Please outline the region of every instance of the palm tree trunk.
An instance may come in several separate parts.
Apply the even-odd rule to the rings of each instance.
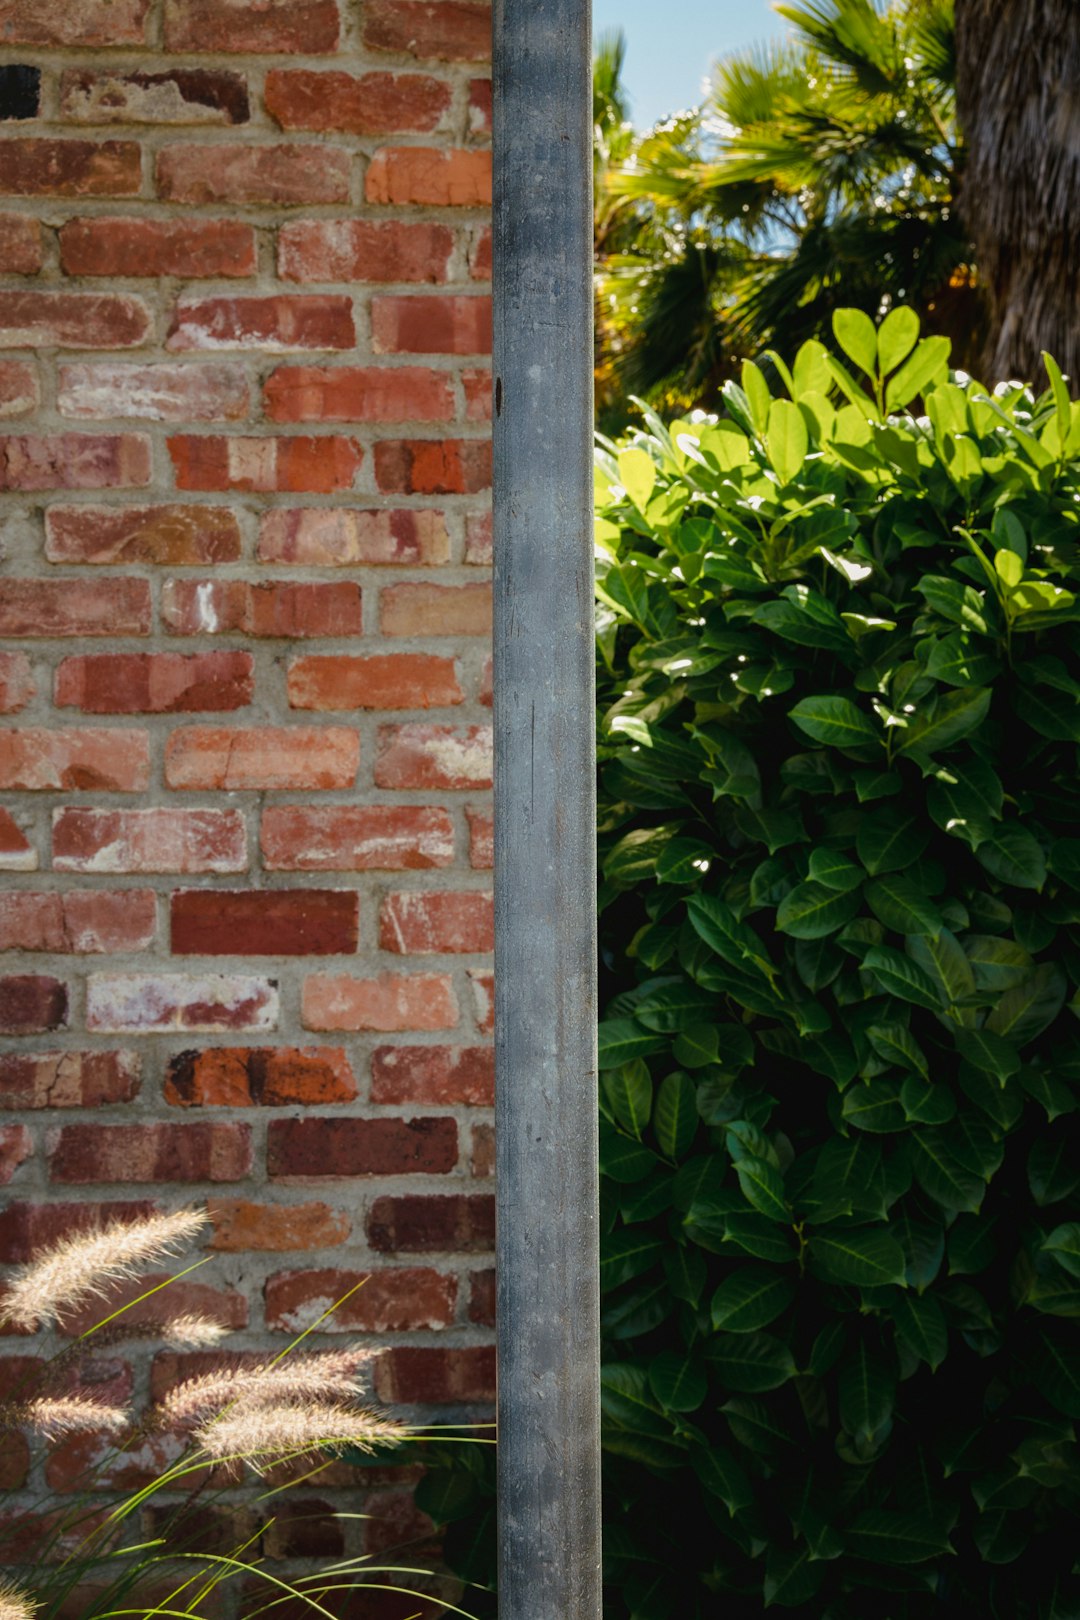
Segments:
[[[1073,378],[1080,380],[1080,3],[1076,0],[955,0],[958,118],[966,140],[967,160],[959,197],[962,216],[974,243],[979,274],[990,306],[990,332],[983,360],[983,377],[989,383],[1009,377],[1036,378],[1042,349],[1050,352]]]

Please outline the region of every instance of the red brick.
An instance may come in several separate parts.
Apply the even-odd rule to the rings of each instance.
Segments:
[[[436,565],[449,561],[450,549],[444,514],[438,511],[377,509],[373,511],[318,508],[306,510],[277,509],[266,513],[261,520],[257,557],[260,562],[295,566],[350,567],[357,565]]]
[[[66,433],[40,436],[0,436],[0,490],[27,491],[55,489],[97,489],[147,486],[151,477],[151,451],[149,438],[142,434],[87,434]]]
[[[274,1518],[268,1526],[263,1544],[268,1559],[297,1558],[334,1558],[342,1556],[346,1551],[344,1522],[337,1509],[318,1499],[293,1498],[291,1494],[289,1500],[275,1503]],[[234,1534],[225,1552],[231,1553],[238,1543]]]
[[[171,947],[174,955],[306,956],[333,955],[355,952],[358,945],[359,898],[355,891],[335,890],[226,891],[201,889],[175,892],[171,900]]]
[[[241,204],[310,205],[348,202],[352,155],[344,149],[321,145],[224,145],[178,144],[164,148],[157,156],[157,183],[160,196],[167,201],[200,205],[221,202]]]
[[[491,6],[470,0],[369,0],[364,9],[363,42],[367,48],[449,61],[485,61],[491,54]]]
[[[417,221],[350,219],[324,219],[283,223],[278,238],[278,272],[283,280],[298,282],[445,282],[454,243],[453,231],[445,225]]]
[[[490,135],[492,128],[492,81],[488,78],[475,78],[469,82],[469,132],[474,135]]]
[[[161,607],[163,624],[170,633],[181,635],[240,633],[250,637],[298,639],[321,636],[359,636],[362,631],[362,605],[360,587],[352,582],[303,583],[283,582],[254,583],[238,580],[200,582],[171,580],[163,588]]]
[[[370,1492],[365,1496],[365,1510],[368,1516],[363,1528],[363,1548],[366,1556],[379,1560],[398,1556],[402,1548],[406,1546],[425,1558],[439,1559],[439,1541],[433,1538],[435,1528],[430,1518],[416,1506],[412,1492],[406,1489],[384,1489]],[[433,1620],[432,1616],[418,1612],[415,1620]],[[383,1620],[394,1620],[388,1614]]]
[[[158,365],[109,364],[76,364],[59,367],[57,407],[67,417],[125,417],[172,422],[244,420],[249,414],[251,401],[247,378],[233,365]]]
[[[0,0],[0,44],[105,46],[140,45],[145,44],[145,26],[151,0],[79,0],[75,5],[69,0]]]
[[[476,207],[488,208],[492,199],[492,167],[490,151],[408,146],[384,148],[375,153],[368,167],[365,179],[365,197],[370,204]]]
[[[84,1051],[72,1050],[0,1055],[0,1109],[40,1109],[97,1107],[134,1101],[140,1089],[141,1059],[136,1053],[128,1051]]]
[[[492,895],[476,891],[435,891],[431,892],[401,892],[388,895],[383,901],[380,913],[380,947],[386,951],[405,954],[475,953],[492,951],[494,945]]]
[[[51,507],[46,516],[46,556],[50,562],[101,565],[135,562],[176,566],[190,566],[237,561],[241,552],[241,536],[237,516],[225,507],[164,505],[148,507]]]
[[[31,414],[41,401],[37,370],[34,366],[22,361],[0,361],[0,420],[8,420]]]
[[[468,1311],[470,1322],[483,1327],[494,1328],[496,1324],[496,1300],[495,1269],[491,1269],[475,1272],[470,1275],[470,1295]]]
[[[469,809],[466,813],[470,831],[470,865],[475,869],[492,869],[494,864],[493,817],[490,812]]]
[[[52,839],[54,870],[95,873],[220,873],[244,871],[247,866],[246,835],[242,813],[227,809],[175,809],[149,808],[137,810],[95,809],[65,809],[55,812]]]
[[[451,378],[447,373],[420,367],[323,367],[291,366],[278,368],[268,379],[265,389],[266,416],[273,422],[445,422],[453,420],[455,408]]]
[[[0,274],[36,275],[41,268],[42,262],[41,228],[37,220],[26,215],[14,214],[0,214]]]
[[[485,1034],[492,1034],[494,1027],[494,976],[491,970],[469,969],[468,974],[473,995],[476,1024],[479,1031]]]
[[[197,654],[161,653],[81,655],[63,660],[56,671],[54,700],[57,708],[74,707],[86,713],[109,714],[229,711],[247,706],[252,701],[254,661],[249,652],[230,651]]]
[[[495,1346],[429,1347],[395,1346],[380,1357],[376,1367],[376,1392],[382,1401],[406,1404],[427,1404],[492,1403],[496,1393]]]
[[[182,52],[286,53],[320,54],[336,51],[340,35],[340,22],[336,0],[261,0],[254,6],[250,0],[165,0],[165,49]]]
[[[30,1453],[29,1444],[25,1436],[17,1431],[11,1431],[5,1438],[5,1445],[0,1457],[0,1490],[17,1490],[24,1486],[28,1477],[30,1465]]]
[[[444,1175],[457,1166],[458,1135],[457,1122],[450,1117],[357,1119],[348,1117],[272,1120],[268,1126],[267,1165],[271,1178],[299,1177],[308,1178],[426,1173]]]
[[[141,300],[126,296],[23,290],[0,293],[0,344],[7,347],[45,348],[50,347],[105,349],[133,347],[145,342],[151,330],[149,309]]]
[[[234,125],[248,122],[250,109],[246,78],[242,73],[202,69],[176,68],[158,72],[112,70],[68,69],[62,73],[60,87],[60,113],[66,123],[184,125]]]
[[[492,340],[492,320],[491,299],[482,295],[454,296],[410,294],[377,296],[373,299],[371,309],[373,350],[378,353],[450,354],[456,355],[490,353]]]
[[[97,974],[88,977],[86,1023],[88,1030],[108,1032],[219,1032],[275,1029],[279,1011],[276,980],[239,974],[166,975],[140,974],[113,975]]]
[[[470,1172],[474,1178],[489,1178],[493,1176],[495,1165],[495,1139],[494,1128],[489,1124],[479,1123],[473,1126],[470,1162]]]
[[[345,976],[310,976],[305,981],[302,1000],[302,1017],[305,1028],[323,1031],[366,1031],[437,1030],[454,1028],[458,1020],[458,1004],[449,975],[408,975],[381,974],[375,979],[362,979]]]
[[[491,566],[493,559],[493,519],[490,511],[482,514],[470,514],[466,521],[466,542],[465,563],[477,566]]]
[[[40,1034],[66,1026],[68,1011],[68,990],[63,983],[52,977],[41,975],[9,975],[0,977],[0,1033],[10,1035]]]
[[[288,671],[288,701],[294,709],[329,711],[364,709],[413,709],[456,704],[463,701],[453,659],[410,653],[362,657],[318,655],[295,660]]]
[[[358,442],[346,437],[226,438],[207,436],[178,436],[168,439],[168,448],[175,468],[177,487],[183,490],[220,491],[233,489],[260,492],[294,492],[331,493],[351,489],[364,454]]]
[[[149,582],[137,579],[77,580],[40,580],[9,578],[0,581],[0,636],[27,638],[139,636],[149,634],[152,618]]]
[[[346,871],[424,869],[451,865],[454,857],[454,826],[447,811],[438,807],[364,805],[324,806],[269,806],[262,815],[261,844],[264,864],[269,870]]]
[[[189,278],[247,277],[254,274],[257,267],[254,231],[251,226],[230,220],[117,218],[99,216],[69,220],[60,230],[61,266],[68,275],[157,277],[178,276]]]
[[[368,1214],[367,1233],[370,1246],[377,1252],[451,1253],[490,1252],[495,1246],[495,1200],[489,1195],[457,1195],[453,1196],[407,1195],[381,1197],[375,1200]]]
[[[467,370],[462,373],[462,382],[466,399],[466,420],[473,422],[490,422],[492,418],[492,378],[490,370],[486,369]]]
[[[30,1133],[24,1125],[0,1125],[0,1184],[10,1183],[18,1167],[33,1156],[33,1143]],[[2,997],[2,989],[3,981],[0,981],[0,997]],[[18,1029],[13,1033],[22,1033]],[[4,1027],[0,1020],[0,1028]]]
[[[94,954],[141,951],[152,945],[156,931],[156,898],[152,891],[127,889],[115,891],[90,890],[67,892],[10,891],[0,897],[0,950],[40,951],[61,954]]]
[[[144,792],[149,784],[149,745],[147,732],[78,727],[62,730],[25,729],[0,731],[0,788],[15,791],[77,791]]]
[[[0,808],[0,871],[23,871],[36,870],[38,865],[38,854],[29,841],[26,835],[15,821],[10,811]]]
[[[451,105],[451,87],[443,81],[418,74],[367,73],[357,76],[342,72],[317,72],[293,69],[273,69],[267,76],[264,95],[267,110],[283,129],[374,135],[390,133],[425,133],[435,130]]]
[[[43,1203],[36,1200],[32,1202],[10,1202],[0,1214],[0,1258],[6,1264],[23,1264],[39,1252],[72,1235],[94,1231],[114,1222],[135,1222],[155,1213],[153,1201],[127,1201]],[[43,1054],[47,1057],[75,1057],[80,1054]]]
[[[377,1048],[372,1057],[371,1102],[378,1104],[417,1104],[423,1106],[448,1106],[463,1105],[489,1107],[494,1103],[494,1052],[491,1046],[425,1046],[386,1046]]]
[[[343,295],[310,295],[228,296],[182,301],[176,306],[166,345],[175,352],[226,349],[255,349],[272,353],[305,350],[337,350],[353,348],[356,338],[351,298]]]
[[[400,1268],[358,1273],[336,1270],[279,1273],[267,1279],[265,1287],[266,1321],[269,1328],[299,1333],[313,1326],[335,1302],[342,1302],[320,1326],[322,1331],[394,1332],[448,1327],[453,1323],[458,1281],[428,1268]]]
[[[385,493],[446,494],[466,494],[484,492],[491,487],[491,445],[489,440],[381,440],[375,446],[375,469],[377,488]]]
[[[484,660],[481,670],[478,693],[477,694],[479,702],[489,708],[493,708],[493,657],[489,654]]]
[[[38,137],[5,140],[0,192],[7,195],[80,198],[137,196],[142,186],[141,153],[138,143],[118,140],[99,142]]]
[[[354,1101],[357,1094],[356,1081],[343,1048],[218,1047],[181,1052],[170,1059],[164,1087],[165,1101],[176,1106],[221,1106],[225,1107],[322,1105]]]
[[[351,1233],[351,1223],[346,1212],[334,1210],[321,1201],[293,1205],[257,1204],[247,1200],[210,1200],[208,1211],[214,1230],[211,1249],[227,1252],[276,1252],[307,1251],[336,1246],[347,1241]]]
[[[397,789],[416,789],[473,790],[490,788],[492,784],[491,731],[486,725],[455,728],[417,722],[379,727],[378,750],[375,765],[375,782],[378,787]]]
[[[36,687],[29,660],[24,652],[0,652],[0,713],[8,714],[17,712],[24,708],[35,695]]]
[[[359,737],[353,729],[303,727],[232,730],[195,726],[173,731],[166,748],[165,770],[167,786],[180,789],[273,790],[346,790],[354,785],[359,762]]]
[[[70,1335],[87,1333],[99,1323],[103,1313],[124,1306],[124,1326],[159,1325],[163,1316],[197,1315],[218,1322],[223,1328],[235,1330],[247,1326],[248,1304],[244,1294],[187,1279],[168,1281],[167,1289],[146,1299],[141,1296],[167,1280],[167,1274],[150,1273],[112,1287],[104,1300],[92,1300],[63,1319],[61,1331]],[[116,1137],[141,1131],[144,1139],[134,1147],[138,1159],[152,1154],[153,1150],[146,1138],[152,1132],[186,1129],[182,1127],[120,1127],[66,1126],[60,1135],[95,1132]],[[182,1165],[176,1166],[180,1172],[172,1178],[166,1173],[163,1179],[232,1180],[233,1175],[184,1175]],[[120,1142],[112,1146],[113,1163],[107,1167],[122,1172],[116,1179],[123,1179]],[[228,1145],[221,1141],[213,1156],[220,1168],[228,1153]],[[188,1146],[194,1167],[199,1167],[200,1155]],[[244,1131],[245,1127],[208,1127],[208,1129]],[[161,1338],[160,1332],[153,1332],[151,1338]],[[103,1483],[99,1474],[95,1483]]]
[[[474,281],[487,281],[491,279],[493,264],[493,242],[491,226],[484,226],[476,232],[470,247],[469,258],[470,276]]]
[[[380,630],[385,636],[439,636],[443,637],[490,636],[492,628],[491,586],[484,582],[459,586],[442,586],[424,583],[404,583],[385,587],[380,594]]]

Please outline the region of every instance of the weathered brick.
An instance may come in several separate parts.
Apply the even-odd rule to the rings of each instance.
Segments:
[[[367,1217],[367,1235],[371,1247],[378,1252],[452,1253],[491,1252],[495,1238],[495,1200],[489,1195],[390,1195],[375,1199]]]
[[[27,1035],[44,1033],[65,1027],[68,1014],[68,992],[65,984],[49,975],[9,975],[0,977],[0,1035]]]
[[[273,69],[267,76],[264,93],[267,110],[283,129],[374,135],[393,133],[426,133],[435,130],[449,109],[452,97],[451,86],[444,81],[418,74],[320,72],[298,69]]]
[[[39,864],[38,852],[30,842],[26,834],[14,819],[10,811],[0,808],[0,871],[35,871]]]
[[[12,891],[0,896],[0,949],[63,954],[100,954],[146,950],[154,941],[156,930],[156,898],[152,891],[127,889],[116,891],[89,890],[64,892]]]
[[[493,522],[491,512],[479,514],[470,514],[466,522],[466,547],[465,560],[467,564],[478,566],[491,566],[493,558]]]
[[[166,582],[161,601],[162,622],[169,632],[180,635],[238,633],[257,638],[353,637],[362,633],[362,605],[360,587],[352,582],[277,582],[255,583],[239,580],[197,582],[176,580]]]
[[[151,629],[152,613],[149,583],[140,579],[74,580],[36,580],[9,577],[0,581],[0,636],[26,638],[145,636]]]
[[[38,137],[5,140],[3,147],[3,164],[0,170],[0,193],[13,196],[29,196],[83,198],[137,196],[142,186],[141,152],[138,143],[127,141],[92,141]]]
[[[7,1264],[22,1264],[41,1251],[72,1235],[94,1231],[114,1222],[131,1222],[144,1219],[156,1211],[152,1200],[114,1200],[87,1202],[81,1199],[77,1202],[11,1201],[0,1213],[0,1259]],[[43,1054],[44,1057],[74,1056],[77,1054]],[[37,1061],[32,1058],[19,1061]]]
[[[18,712],[26,706],[37,692],[28,656],[22,652],[0,652],[0,713],[7,714]]]
[[[478,369],[462,371],[462,383],[466,400],[466,420],[473,422],[490,422],[493,414],[492,377],[490,369]]]
[[[24,1486],[28,1477],[30,1465],[30,1452],[28,1440],[20,1431],[12,1431],[6,1438],[3,1453],[0,1453],[0,1489],[14,1491]]]
[[[26,215],[6,213],[0,215],[0,274],[36,275],[42,266],[42,246],[41,229],[37,220]]]
[[[444,514],[438,511],[411,510],[376,510],[372,511],[318,508],[305,510],[276,509],[265,514],[261,521],[257,553],[259,562],[294,566],[347,567],[358,565],[436,565],[449,561],[450,547]]]
[[[494,976],[492,971],[483,969],[469,969],[468,973],[473,997],[476,1026],[480,1033],[491,1034],[494,1028]]]
[[[159,1285],[168,1283],[168,1310],[171,1315],[191,1314],[206,1318],[229,1330],[244,1328],[248,1319],[248,1303],[241,1292],[186,1279],[168,1280],[168,1274],[151,1272],[111,1287],[106,1297],[108,1309],[115,1310],[124,1305],[124,1325],[132,1327],[160,1323],[162,1315],[162,1298],[160,1294],[141,1297]],[[102,1314],[102,1300],[89,1299],[84,1305],[63,1317],[60,1329],[67,1335],[86,1334],[98,1323]],[[64,1130],[74,1133],[81,1127],[69,1126]],[[95,1482],[102,1481],[100,1473]]]
[[[226,438],[211,436],[172,436],[167,443],[175,470],[177,487],[182,490],[217,491],[231,490],[330,493],[351,489],[364,454],[358,442],[346,437]]]
[[[492,340],[492,312],[490,299],[482,295],[459,296],[409,294],[376,296],[371,302],[372,345],[376,353],[453,354],[457,355],[490,353]]]
[[[369,1031],[436,1030],[455,1028],[458,1020],[458,1004],[449,975],[408,975],[382,974],[375,978],[363,979],[346,976],[315,975],[305,979],[302,1001],[302,1017],[305,1028],[320,1031]]]
[[[133,347],[145,342],[151,330],[149,309],[141,299],[108,294],[19,290],[0,293],[0,346],[38,349],[51,347],[104,349]]]
[[[297,709],[327,711],[440,707],[462,702],[464,697],[458,682],[453,659],[421,654],[406,653],[354,657],[339,655],[316,655],[295,660],[287,672],[289,705]]]
[[[469,266],[471,278],[476,281],[490,281],[493,267],[493,240],[491,226],[484,226],[475,232],[469,251]]]
[[[368,203],[379,204],[470,207],[485,208],[491,205],[492,171],[490,151],[408,146],[382,148],[373,156],[365,175],[365,196]]]
[[[140,1089],[141,1060],[136,1053],[128,1051],[47,1051],[25,1054],[11,1053],[0,1057],[0,1108],[11,1110],[97,1107],[134,1101]],[[15,1258],[5,1253],[5,1259]]]
[[[348,201],[352,156],[347,150],[328,146],[278,144],[272,146],[179,144],[164,148],[157,156],[156,172],[159,195],[167,201],[200,205],[221,202],[241,204],[266,204],[287,206],[343,203]]]
[[[365,805],[325,806],[269,806],[262,815],[261,844],[264,864],[269,870],[344,871],[427,869],[451,865],[454,857],[454,830],[448,811],[438,807]]]
[[[35,728],[0,731],[0,788],[12,791],[78,791],[143,792],[149,784],[149,741],[146,731],[95,729],[81,726],[65,730],[46,730]]]
[[[273,790],[344,790],[354,785],[359,762],[359,737],[353,729],[301,727],[236,730],[192,726],[172,732],[166,748],[165,772],[167,785],[178,789]]]
[[[35,366],[23,361],[0,360],[0,420],[9,420],[31,414],[40,403],[38,372]]]
[[[293,1204],[260,1204],[249,1201],[212,1199],[207,1209],[215,1232],[210,1247],[215,1250],[229,1252],[275,1252],[306,1251],[332,1247],[346,1242],[351,1234],[351,1223],[347,1214],[320,1202]]]
[[[491,869],[494,865],[494,840],[493,817],[490,811],[483,811],[470,809],[466,811],[470,833],[470,865],[475,869]]]
[[[283,280],[298,282],[337,282],[344,281],[444,283],[454,245],[453,231],[445,225],[407,220],[325,219],[285,223],[278,237],[278,272]]]
[[[246,123],[251,115],[246,79],[242,73],[205,69],[177,68],[156,72],[113,69],[65,69],[60,78],[60,114],[67,123],[181,125],[233,125]]]
[[[223,712],[245,707],[252,702],[254,661],[251,654],[240,650],[194,654],[166,653],[83,655],[64,659],[56,670],[54,702],[58,708],[75,707],[86,713],[103,714]]]
[[[375,1384],[377,1395],[386,1402],[434,1404],[492,1403],[496,1394],[495,1346],[482,1345],[453,1347],[395,1346],[379,1359],[376,1367]]]
[[[359,896],[352,890],[287,890],[233,891],[199,889],[177,891],[171,898],[171,947],[174,955],[309,956],[354,953],[358,944]]]
[[[380,597],[380,629],[384,636],[440,636],[445,637],[490,636],[492,628],[491,586],[485,582],[460,586],[445,586],[408,582],[383,588]]]
[[[165,1101],[176,1106],[219,1106],[228,1107],[318,1105],[352,1102],[357,1096],[356,1081],[343,1048],[216,1047],[179,1053],[170,1059],[164,1087]]]
[[[115,975],[97,974],[87,978],[87,1029],[107,1033],[167,1031],[216,1032],[274,1029],[277,1023],[279,1006],[276,980],[240,975]]]
[[[252,1160],[250,1129],[242,1124],[149,1124],[114,1126],[85,1124],[61,1126],[50,1154],[50,1175],[53,1182],[67,1184],[189,1182],[199,1181],[226,1182],[242,1180],[250,1171]]]
[[[383,950],[403,954],[469,953],[489,952],[494,948],[492,895],[476,891],[395,892],[384,899],[380,912],[380,946]]]
[[[97,489],[147,486],[151,477],[151,449],[149,440],[144,434],[87,434],[66,433],[51,435],[0,436],[0,490],[27,491],[55,489]]]
[[[159,506],[91,507],[51,507],[46,516],[46,556],[50,562],[101,565],[136,562],[177,566],[192,566],[237,561],[241,551],[240,529],[235,513],[226,507],[163,505]]]
[[[494,1127],[487,1123],[478,1123],[473,1126],[470,1156],[470,1173],[475,1179],[490,1178],[494,1175],[495,1161],[495,1138]]]
[[[76,5],[67,0],[0,0],[0,45],[23,44],[41,46],[75,45],[116,47],[123,45],[141,45],[145,43],[145,27],[151,0],[80,0]]]
[[[256,6],[249,0],[165,0],[165,43],[168,50],[182,52],[287,53],[319,54],[336,51],[339,42],[340,22],[336,0],[260,0]]]
[[[29,1130],[23,1125],[0,1125],[0,1185],[10,1183],[17,1169],[33,1156],[33,1141]],[[3,1020],[2,981],[0,981],[0,1028],[4,1028]],[[14,1034],[23,1032],[15,1029]]]
[[[342,1557],[346,1549],[345,1523],[337,1508],[324,1500],[299,1497],[290,1492],[289,1497],[275,1506],[274,1517],[267,1527],[263,1543],[268,1559],[302,1558],[323,1560]],[[229,1544],[229,1552],[238,1544],[234,1534]]]
[[[323,1332],[395,1332],[449,1327],[453,1322],[457,1295],[457,1279],[426,1268],[375,1269],[367,1273],[330,1270],[279,1273],[268,1278],[265,1287],[266,1324],[272,1329],[300,1332],[313,1326],[337,1301],[342,1302],[320,1326]]]
[[[265,385],[265,401],[268,418],[275,422],[449,422],[456,415],[452,384],[448,373],[421,367],[327,367],[291,366],[277,368]]]
[[[175,352],[226,349],[253,349],[272,353],[305,350],[337,350],[353,348],[356,336],[351,298],[343,295],[291,294],[260,296],[226,296],[182,301],[176,306],[166,345]]]
[[[363,42],[367,48],[450,61],[485,61],[491,54],[491,10],[489,5],[472,0],[368,0],[363,13]]]
[[[95,873],[222,873],[246,871],[247,865],[246,835],[242,813],[228,809],[174,809],[152,808],[129,810],[72,808],[55,811],[52,838],[53,868],[60,871]]]
[[[376,785],[385,788],[472,790],[491,788],[492,783],[492,742],[490,726],[474,726],[455,728],[418,722],[379,727],[375,774]]]
[[[232,364],[172,365],[159,363],[151,365],[113,364],[74,364],[59,367],[57,405],[61,414],[70,417],[124,417],[171,422],[244,420],[249,414],[251,401],[247,379]]]
[[[492,128],[492,82],[490,78],[475,78],[469,82],[469,133],[477,136],[490,135]]]
[[[68,275],[207,278],[252,276],[257,268],[254,231],[251,226],[230,220],[117,218],[97,216],[70,220],[60,230],[61,266]]]
[[[483,1327],[494,1328],[496,1324],[496,1275],[493,1267],[482,1271],[473,1272],[469,1277],[470,1291],[468,1313],[470,1322]]]
[[[483,492],[491,486],[491,445],[489,440],[381,440],[374,447],[376,484],[383,493],[429,494],[466,494]]]
[[[424,1173],[444,1174],[453,1170],[457,1164],[458,1133],[456,1120],[448,1117],[359,1119],[346,1117],[272,1120],[268,1126],[267,1163],[271,1178],[321,1178]]]

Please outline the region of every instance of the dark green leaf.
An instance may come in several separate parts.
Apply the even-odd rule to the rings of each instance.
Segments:
[[[906,869],[921,855],[929,840],[929,832],[910,811],[899,805],[888,804],[860,818],[855,846],[860,860],[868,872],[876,876],[889,872]]]
[[[695,1085],[684,1072],[676,1071],[665,1077],[658,1091],[653,1119],[653,1126],[657,1142],[664,1156],[673,1160],[682,1159],[691,1147],[698,1125]]]
[[[1014,887],[1041,890],[1045,884],[1047,872],[1045,856],[1040,845],[1031,833],[1024,828],[1012,823],[993,827],[976,847],[976,855],[981,864],[998,880]]]
[[[798,939],[819,939],[836,933],[859,911],[861,901],[858,892],[842,893],[817,882],[807,881],[793,888],[777,910],[776,927]]]
[[[823,696],[804,698],[790,713],[790,717],[803,732],[812,739],[842,749],[879,747],[883,744],[880,731],[871,718],[849,700],[838,697]]]
[[[864,892],[870,908],[886,928],[905,935],[918,934],[937,935],[943,927],[943,920],[937,907],[920,890],[916,883],[900,874],[892,874],[868,883]]]
[[[815,1234],[809,1247],[813,1269],[824,1281],[859,1286],[903,1285],[905,1280],[905,1263],[902,1250],[894,1238],[882,1229],[865,1228]]]
[[[711,1311],[713,1330],[734,1333],[754,1333],[767,1326],[786,1310],[794,1295],[793,1286],[787,1279],[763,1268],[749,1267],[736,1271],[720,1285],[713,1296]]]
[[[899,1342],[917,1359],[925,1362],[935,1371],[945,1359],[948,1346],[948,1335],[945,1319],[940,1307],[932,1296],[927,1294],[920,1295],[910,1290],[898,1292],[890,1302],[889,1309],[894,1321]]]
[[[790,1350],[780,1339],[768,1334],[720,1333],[713,1338],[707,1349],[708,1360],[722,1389],[758,1395],[779,1388],[796,1374],[796,1365]]]
[[[649,1366],[648,1377],[650,1390],[661,1406],[667,1410],[680,1413],[694,1411],[704,1402],[708,1387],[707,1379],[703,1369],[690,1356],[674,1351],[665,1351],[654,1357]]]

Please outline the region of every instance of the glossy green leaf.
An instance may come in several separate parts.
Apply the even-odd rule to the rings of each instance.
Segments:
[[[767,423],[767,439],[770,459],[783,484],[788,484],[800,476],[809,448],[809,442],[806,424],[796,404],[782,399],[773,402],[769,407]]]
[[[874,747],[881,745],[881,736],[872,719],[847,698],[822,696],[804,698],[790,713],[790,717],[803,733],[814,740],[842,749]]]
[[[653,1117],[653,1128],[660,1151],[670,1160],[681,1160],[691,1148],[699,1123],[694,1084],[683,1071],[674,1071],[665,1077],[658,1089]]]
[[[792,1282],[763,1267],[747,1267],[736,1271],[720,1284],[713,1296],[711,1311],[713,1330],[734,1333],[755,1333],[768,1326],[789,1306],[794,1293]]]
[[[929,1294],[919,1294],[910,1289],[896,1295],[889,1307],[895,1326],[899,1343],[915,1358],[926,1363],[935,1370],[945,1361],[948,1347],[948,1331],[944,1315],[937,1301]]]
[[[994,825],[976,848],[977,859],[998,880],[1013,887],[1041,890],[1045,884],[1047,871],[1045,855],[1037,840],[1026,828],[1013,824]]]
[[[777,928],[795,938],[807,940],[817,939],[836,934],[858,911],[862,902],[857,892],[842,893],[817,882],[807,881],[791,890],[778,909],[776,917]]]
[[[811,1263],[815,1272],[823,1281],[858,1286],[904,1285],[905,1280],[905,1262],[903,1252],[896,1240],[884,1230],[871,1228],[823,1230],[814,1234],[810,1246]]]
[[[906,869],[922,854],[929,840],[929,832],[909,810],[900,805],[889,804],[877,808],[859,820],[856,839],[856,849],[859,859],[870,874],[876,876]]]
[[[741,1393],[760,1394],[780,1388],[795,1375],[796,1365],[790,1349],[783,1341],[768,1333],[719,1333],[708,1344],[707,1355],[710,1368],[723,1389]]]
[[[648,1375],[649,1388],[661,1406],[668,1411],[682,1413],[695,1411],[702,1405],[708,1391],[708,1383],[703,1367],[690,1356],[674,1351],[665,1351],[654,1357],[649,1366]]]
[[[878,334],[873,322],[863,311],[856,309],[841,309],[834,312],[832,321],[833,333],[843,353],[871,378],[876,377],[878,366]]]
[[[938,935],[944,925],[940,912],[931,900],[923,894],[917,884],[898,872],[869,882],[864,890],[866,900],[871,910],[887,929],[905,935],[917,934]]]
[[[602,1072],[601,1085],[602,1095],[616,1123],[635,1137],[640,1138],[649,1120],[652,1108],[653,1087],[648,1068],[644,1061],[638,1059]]]

